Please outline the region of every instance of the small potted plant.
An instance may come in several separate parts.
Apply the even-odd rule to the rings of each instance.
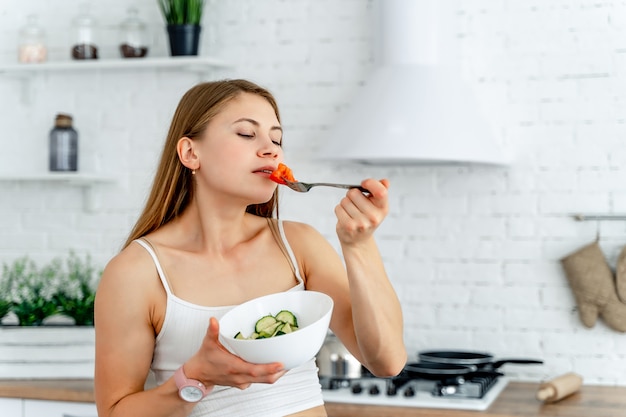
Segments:
[[[39,326],[48,322],[48,318],[55,315],[59,318],[65,317],[73,320],[75,325],[84,326],[93,326],[95,295],[99,274],[92,265],[90,255],[86,256],[84,260],[71,251],[64,264],[62,258],[56,258],[39,269],[34,261],[26,256],[17,259],[10,264],[4,263],[2,273],[0,277],[0,320],[11,311],[16,316],[19,326]]]
[[[157,0],[166,23],[170,46],[170,51],[172,56],[197,55],[201,29],[201,22],[204,6],[204,0]]]
[[[20,326],[38,326],[43,324],[44,319],[57,313],[57,308],[54,298],[60,279],[60,268],[58,263],[52,263],[41,271],[38,270],[34,261],[25,256],[17,259],[12,263],[3,265],[2,286],[7,290],[8,300],[11,304],[10,309],[16,316]]]
[[[62,276],[61,284],[54,298],[60,313],[65,315],[74,319],[76,325],[83,326],[92,326],[94,323],[94,307],[96,287],[99,274],[92,265],[90,256],[88,254],[83,261],[72,251],[66,261],[66,268]]]
[[[7,317],[0,329],[0,348],[10,346],[11,355],[1,358],[6,366],[0,367],[0,376],[4,378],[41,378],[41,364],[54,364],[53,368],[58,369],[62,376],[73,375],[88,378],[93,376],[95,344],[95,330],[93,326],[93,306],[97,276],[88,256],[83,260],[71,252],[68,258],[56,258],[39,268],[34,261],[25,256],[10,263],[4,263],[0,280],[0,308],[4,300],[10,304],[10,312],[16,317]],[[50,366],[44,366],[46,372],[50,372]]]

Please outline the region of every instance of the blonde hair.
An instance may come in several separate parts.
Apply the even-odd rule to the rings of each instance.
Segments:
[[[276,101],[269,91],[247,80],[237,79],[202,83],[193,87],[183,95],[174,114],[163,149],[158,167],[146,205],[122,248],[127,247],[132,241],[155,230],[181,215],[193,199],[195,184],[190,170],[183,166],[178,157],[176,147],[180,138],[187,137],[194,139],[200,137],[211,120],[234,98],[243,93],[251,93],[263,97],[271,104],[279,121],[280,117]],[[245,211],[263,217],[278,217],[278,200],[276,190],[271,199],[265,203],[249,205]]]

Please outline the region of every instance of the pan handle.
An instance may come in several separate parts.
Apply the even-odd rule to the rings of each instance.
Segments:
[[[498,369],[499,368],[503,365],[507,363],[520,364],[543,364],[542,360],[520,359],[502,359],[504,360],[499,360],[492,363],[490,367],[490,368],[494,369]]]

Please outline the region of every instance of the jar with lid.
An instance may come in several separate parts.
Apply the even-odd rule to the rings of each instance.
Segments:
[[[46,36],[44,30],[39,24],[37,15],[32,14],[27,17],[27,22],[25,26],[23,26],[19,32],[18,59],[19,63],[38,63],[46,61],[47,57]]]
[[[74,36],[71,53],[73,59],[81,60],[86,59],[98,59],[97,34],[97,23],[95,19],[90,13],[86,4],[83,4],[81,13],[75,17],[72,23]]]
[[[127,10],[127,18],[120,24],[120,45],[119,45],[121,56],[124,58],[138,58],[145,57],[148,52],[148,37],[145,23],[139,18],[137,9],[132,7]]]
[[[78,167],[78,134],[72,125],[73,120],[71,115],[62,113],[56,115],[54,128],[50,131],[49,140],[49,171],[77,171]]]

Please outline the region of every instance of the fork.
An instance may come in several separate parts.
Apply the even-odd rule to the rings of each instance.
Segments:
[[[362,192],[369,193],[369,190],[361,186],[357,185],[344,184],[330,183],[308,183],[297,181],[290,181],[283,178],[286,186],[295,191],[300,192],[308,192],[312,188],[318,186],[323,186],[339,188],[346,189],[351,189],[355,188],[360,190]]]

